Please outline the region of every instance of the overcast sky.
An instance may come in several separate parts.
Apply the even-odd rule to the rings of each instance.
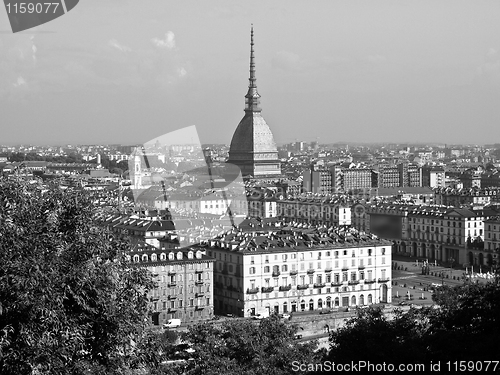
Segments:
[[[5,10],[0,7],[0,144],[33,143],[37,144],[142,143],[179,128],[196,125],[202,143],[228,143],[244,113],[244,97],[248,84],[250,25],[254,23],[257,84],[261,97],[262,113],[279,144],[298,140],[328,142],[397,142],[490,143],[500,141],[500,1],[462,0],[378,0],[254,1],[83,0],[71,12],[49,23],[18,34],[11,33]]]

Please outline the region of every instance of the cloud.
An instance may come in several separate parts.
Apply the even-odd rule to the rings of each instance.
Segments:
[[[25,79],[21,76],[20,75],[17,79],[17,82],[12,85],[15,87],[19,87],[25,85],[27,85],[27,83]]]
[[[372,63],[381,63],[387,61],[387,59],[385,56],[379,55],[369,55],[367,58],[368,61]]]
[[[272,61],[272,65],[277,68],[287,71],[299,69],[300,65],[300,57],[296,54],[292,52],[286,51],[278,51]]]
[[[34,42],[34,37],[35,37],[34,35],[30,37],[30,39],[32,43],[32,51],[33,55],[32,55],[34,63],[35,65],[37,61],[36,55],[37,49],[37,48]]]
[[[158,38],[154,38],[152,39],[152,43],[159,48],[162,48],[171,49],[175,48],[175,35],[172,31],[168,31],[165,35],[165,40],[160,39]]]
[[[494,57],[492,58],[498,57],[498,52],[494,48],[490,48],[487,53],[486,55],[488,59],[489,58]]]
[[[122,45],[118,43],[118,41],[114,39],[112,39],[107,43],[111,46],[123,52],[130,52],[131,50],[131,48]]]
[[[500,54],[497,50],[493,48],[489,48],[484,58],[484,62],[477,68],[476,77],[476,82],[483,85],[500,85]]]

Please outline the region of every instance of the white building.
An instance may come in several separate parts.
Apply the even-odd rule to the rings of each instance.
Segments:
[[[216,259],[214,273],[214,310],[218,314],[231,313],[240,316],[251,316],[264,309],[278,313],[364,305],[391,301],[391,243],[371,235],[364,235],[351,228],[345,229],[299,228],[300,224],[294,227],[278,221],[267,223],[260,220],[248,220],[240,225],[239,229],[234,229],[212,239],[204,241],[200,246],[212,257]]]

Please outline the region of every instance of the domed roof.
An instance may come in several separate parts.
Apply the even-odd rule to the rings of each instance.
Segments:
[[[240,122],[233,136],[230,147],[230,153],[249,152],[277,152],[277,147],[271,130],[262,116],[260,112],[247,112]]]

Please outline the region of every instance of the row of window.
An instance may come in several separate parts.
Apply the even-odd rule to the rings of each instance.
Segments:
[[[272,272],[276,274],[282,272],[297,271],[297,264],[291,264],[291,267],[285,264],[280,266],[275,264],[272,268]],[[300,271],[306,271],[306,265],[308,265],[307,270],[319,270],[323,269],[323,262],[316,262],[318,263],[311,262],[307,263],[303,262],[300,265]],[[364,259],[359,259],[359,264],[357,265],[356,259],[352,259],[349,266],[348,264],[348,260],[343,260],[342,264],[342,268],[355,267],[365,267]],[[271,273],[271,266],[263,266],[263,273]],[[249,267],[249,274],[257,274],[257,267]],[[332,269],[332,262],[326,260],[325,269]],[[334,269],[340,268],[339,261],[334,261]],[[372,258],[367,258],[367,266],[372,266]],[[382,265],[386,264],[386,258],[382,256],[381,261]]]
[[[338,293],[366,291],[373,290],[373,287],[370,285],[362,285],[364,284],[346,286],[334,287],[316,288],[312,288],[313,284],[307,286],[307,288],[302,289],[299,291],[293,289],[289,291],[273,291],[273,296],[270,292],[266,293],[264,292],[261,297],[256,293],[252,293],[248,294],[250,300],[257,300],[261,298],[269,299],[272,298],[284,298],[291,297],[299,295],[303,296],[310,295],[321,295],[325,294]],[[375,290],[379,288],[379,286],[375,286]],[[228,296],[228,292],[225,292],[225,295]],[[280,297],[280,293],[282,294]]]
[[[162,275],[160,279],[162,283],[166,282],[172,284],[178,283],[182,283],[184,278],[183,274],[173,274],[168,276]],[[210,274],[211,273],[208,272],[204,273],[200,273],[194,274],[190,273],[187,277],[187,281],[196,282],[202,282],[203,280],[203,275],[205,275],[205,280],[210,280]]]
[[[136,253],[133,257],[127,256],[127,261],[133,260],[133,262],[137,263],[141,261],[144,262],[152,261],[153,262],[160,260],[161,261],[167,261],[167,254],[163,253],[162,252],[159,256],[154,253],[152,254],[142,254],[142,256]],[[171,252],[168,255],[168,260],[181,260],[186,259],[183,252],[179,252],[175,253]],[[187,253],[187,259],[201,259],[203,255],[201,251],[193,252],[191,251]],[[206,263],[206,268],[209,268],[209,263]]]
[[[160,295],[164,297],[168,295],[171,296],[175,296],[182,295],[184,290],[182,286],[174,288],[164,288],[160,287],[152,290],[152,297],[157,299]],[[211,289],[210,283],[202,286],[190,286],[186,289],[190,294],[199,293],[210,293]]]
[[[345,249],[340,251],[326,251],[308,252],[308,259],[322,259],[324,253],[325,258],[331,257],[338,258],[341,256],[349,256],[353,257],[366,255],[369,256],[375,255],[373,249],[367,249],[366,253],[364,253],[364,249],[359,249],[358,253],[355,249],[349,250]],[[233,262],[233,258],[232,254],[227,254],[220,252],[213,252],[209,249],[207,253],[210,257],[214,256],[218,260],[226,262]],[[279,261],[277,260],[286,261],[289,259],[297,259],[298,253],[293,253],[289,254],[283,253],[280,260],[279,254],[274,254],[274,261]],[[305,260],[307,253],[301,252],[303,253],[299,253],[299,260]],[[265,255],[264,258],[265,263],[269,263],[270,257],[272,255]],[[386,249],[381,247],[380,251],[380,255],[386,255]],[[253,264],[255,263],[255,256],[250,256],[250,263]],[[239,256],[235,255],[234,261],[239,263]]]
[[[432,219],[427,219],[413,218],[409,217],[409,222],[417,223],[421,223],[426,224],[424,223],[429,223],[432,225],[436,224],[437,225],[441,225],[445,226],[444,221]],[[451,226],[456,227],[457,225],[457,221],[447,221],[445,225],[449,227]],[[484,219],[481,217],[477,217],[475,218],[470,218],[467,220],[474,220],[481,221]],[[458,227],[461,227],[462,222],[458,221]],[[459,218],[455,219],[457,220],[462,220]],[[474,222],[474,226],[476,226],[476,222]],[[468,224],[470,228],[470,223],[468,223]],[[449,224],[452,223],[452,225]]]
[[[311,285],[313,284],[332,283],[330,282],[338,283],[346,281],[356,281],[365,280],[365,276],[368,281],[373,280],[373,272],[370,270],[365,273],[364,271],[347,273],[349,272],[336,273],[332,275],[330,274],[323,275],[309,276],[290,277],[281,277],[281,286]],[[271,279],[267,277],[264,281],[264,287],[271,287]],[[250,288],[254,290],[256,283],[256,279],[250,279]],[[278,278],[273,278],[273,287],[278,287],[280,279]],[[386,280],[387,272],[384,268],[381,272],[381,279]]]
[[[179,299],[170,301],[164,301],[160,303],[156,302],[153,303],[153,307],[154,311],[158,311],[158,308],[161,307],[161,310],[173,309],[187,307],[193,307],[210,306],[210,301],[211,301],[210,297],[206,297],[208,298],[203,298],[189,299],[184,307],[183,299]]]

